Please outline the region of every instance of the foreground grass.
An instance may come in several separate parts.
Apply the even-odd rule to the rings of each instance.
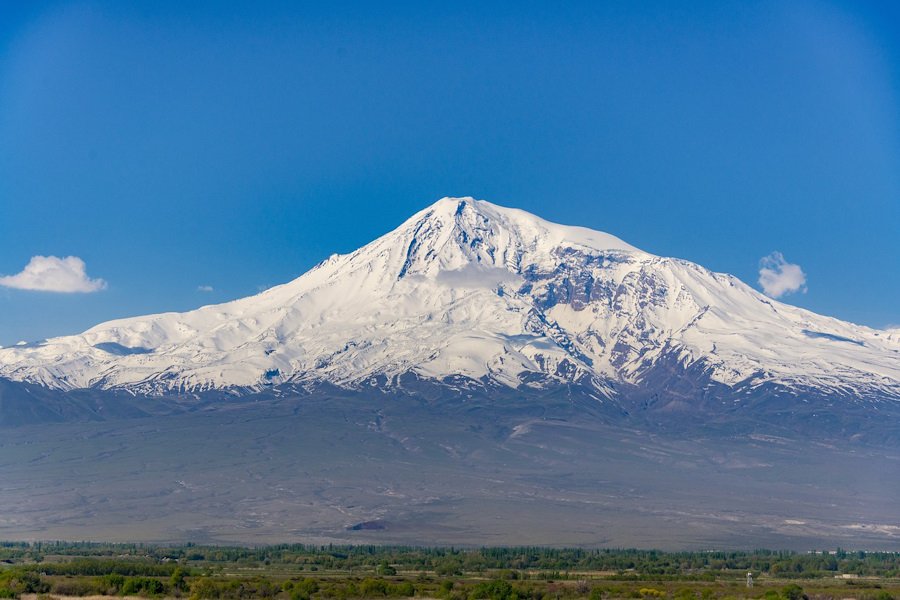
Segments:
[[[349,600],[359,598],[431,598],[445,600],[595,600],[618,599],[725,600],[750,598],[760,600],[900,600],[900,553],[837,552],[832,553],[744,552],[666,552],[631,550],[598,550],[523,548],[454,549],[363,546],[319,547],[292,545],[257,548],[46,543],[36,544],[0,543],[0,597],[29,599],[121,597],[150,598],[321,600]],[[746,572],[753,572],[753,587],[746,586]]]

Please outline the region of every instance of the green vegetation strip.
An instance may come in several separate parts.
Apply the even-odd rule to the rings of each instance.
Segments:
[[[742,598],[764,600],[832,600],[844,597],[859,600],[900,600],[900,553],[842,551],[799,553],[760,550],[751,552],[664,552],[648,550],[605,549],[493,548],[468,549],[364,546],[279,545],[255,548],[187,545],[181,546],[52,542],[34,543],[0,542],[0,598],[19,598],[30,593],[42,596],[131,596],[212,599],[264,598],[290,600],[377,598],[438,598],[448,600],[601,600],[618,598],[692,600],[724,600]],[[752,585],[748,585],[747,573],[752,573]]]

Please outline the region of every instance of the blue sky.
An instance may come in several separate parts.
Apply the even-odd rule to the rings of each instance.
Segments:
[[[251,294],[264,287],[290,280],[333,252],[347,252],[375,238],[443,195],[469,195],[534,212],[550,220],[608,231],[652,253],[682,257],[757,285],[761,259],[777,251],[803,271],[806,292],[785,293],[782,300],[875,328],[900,323],[900,33],[900,9],[876,3],[796,2],[584,3],[562,7],[538,4],[226,3],[0,2],[0,276],[0,345],[76,332],[110,318],[195,307]],[[86,269],[79,294],[16,289],[16,275],[40,256],[77,257]]]

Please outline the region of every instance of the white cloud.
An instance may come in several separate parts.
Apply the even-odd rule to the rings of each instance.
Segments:
[[[95,292],[106,288],[106,282],[101,279],[92,279],[87,276],[84,260],[74,256],[62,258],[51,256],[34,256],[20,273],[13,275],[0,277],[0,286],[26,290],[65,293],[86,293]]]
[[[760,259],[759,282],[765,294],[775,299],[787,294],[799,291],[806,292],[806,276],[799,265],[788,263],[780,252],[776,251]]]
[[[213,292],[214,288],[212,286],[208,285],[199,285],[197,288],[198,291],[203,292]]]

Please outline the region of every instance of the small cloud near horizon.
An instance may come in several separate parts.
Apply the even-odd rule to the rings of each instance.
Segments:
[[[207,285],[199,285],[197,288],[198,291],[207,293],[211,292],[215,291],[214,290],[213,286]]]
[[[91,293],[106,289],[107,283],[102,278],[92,279],[87,276],[85,263],[80,257],[70,256],[62,258],[54,256],[42,256],[38,255],[33,257],[19,274],[0,277],[0,286],[22,290],[61,293]]]
[[[779,298],[785,295],[799,291],[806,294],[806,275],[799,265],[787,262],[781,252],[775,251],[760,260],[759,283],[765,294],[773,298]]]

